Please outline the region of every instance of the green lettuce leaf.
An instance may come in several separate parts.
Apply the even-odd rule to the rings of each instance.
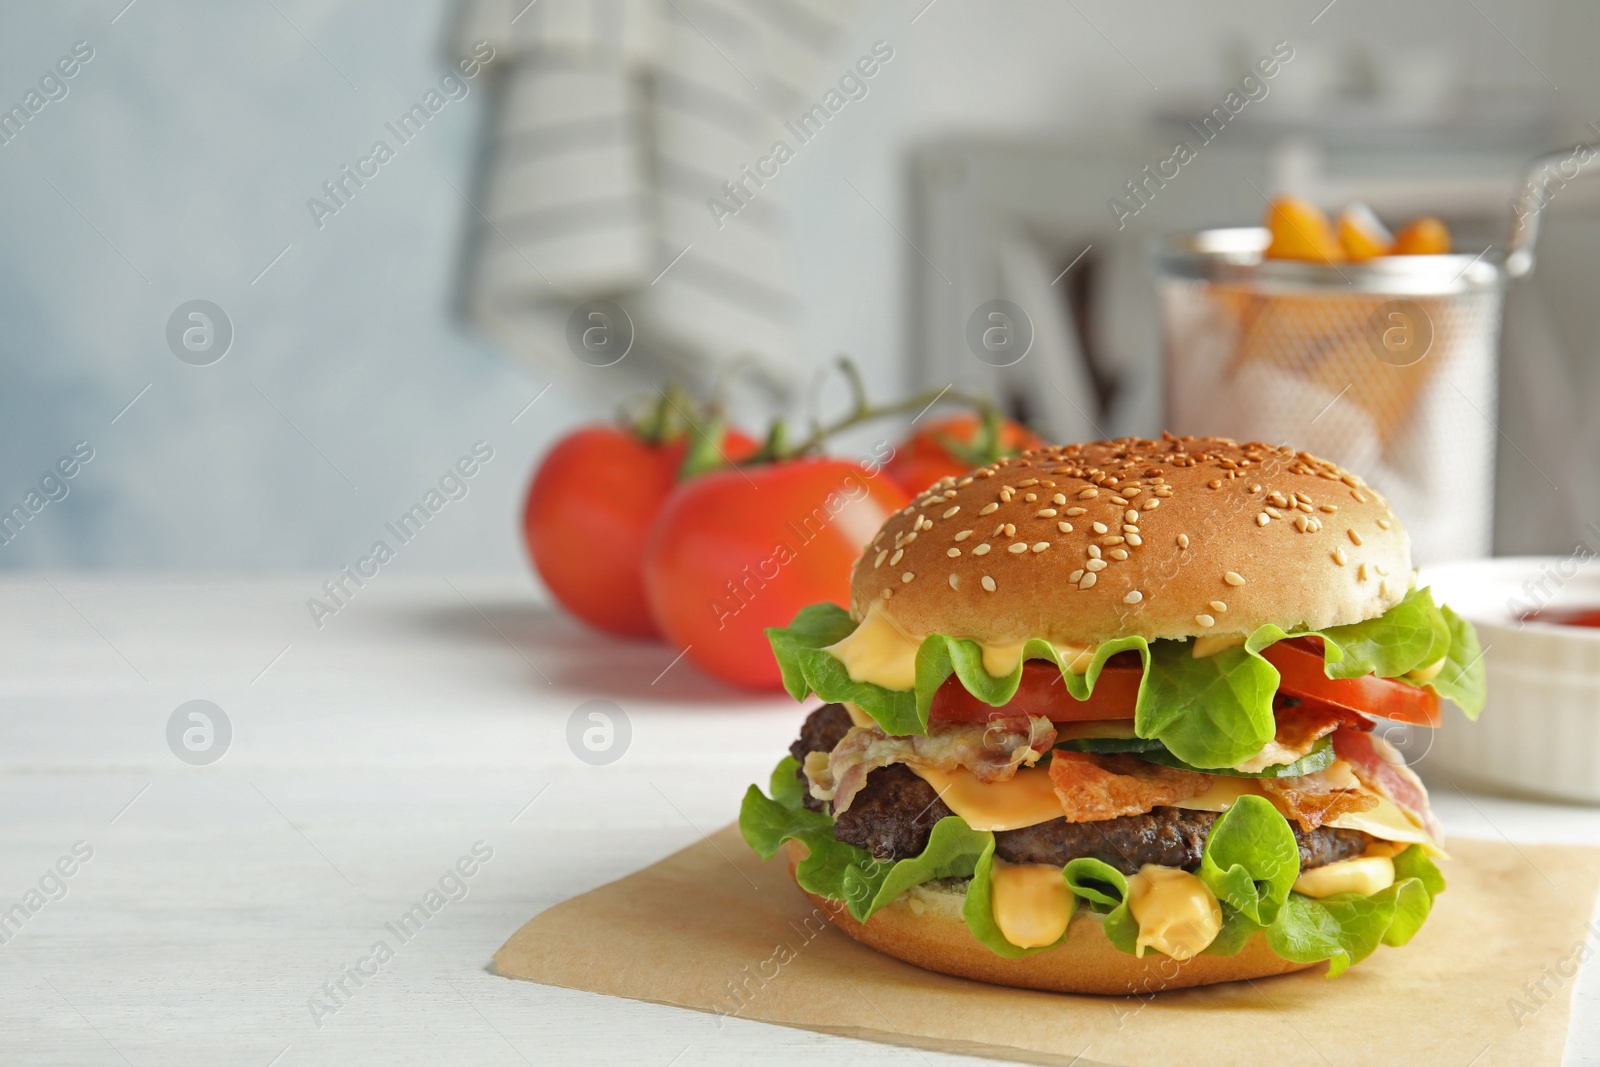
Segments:
[[[1418,846],[1412,846],[1395,858],[1397,880],[1388,889],[1366,896],[1350,892],[1317,899],[1292,892],[1267,931],[1268,944],[1279,957],[1306,964],[1329,959],[1328,977],[1335,977],[1373,952],[1379,944],[1404,945],[1418,930],[1429,913],[1433,896],[1444,888],[1442,876]]]
[[[1102,929],[1115,948],[1127,954],[1136,954],[1139,929],[1137,922],[1132,916],[1127,903],[1127,884],[1125,876],[1115,868],[1097,859],[1081,857],[1070,861],[1063,869],[1063,876],[1076,897],[1083,900],[1097,913],[1103,916]]]
[[[1428,685],[1442,697],[1455,703],[1469,719],[1476,720],[1486,702],[1486,675],[1482,651],[1474,628],[1447,606],[1441,606],[1440,611],[1452,636],[1444,667]]]
[[[875,889],[871,894],[852,892],[851,879],[846,882],[847,900],[852,902],[852,914],[864,921],[912,887],[943,878],[960,878],[972,876],[986,850],[993,852],[993,833],[974,831],[960,817],[948,816],[935,824],[924,851],[916,857],[905,859],[885,867],[883,876],[874,883],[863,876],[860,884]],[[866,902],[858,914],[853,902],[859,897]]]
[[[1274,736],[1272,701],[1280,676],[1259,652],[1284,638],[1315,635],[1322,639],[1326,672],[1330,678],[1359,677],[1371,673],[1407,682],[1406,673],[1445,658],[1444,668],[1426,686],[1458,704],[1472,718],[1484,703],[1484,669],[1473,628],[1449,610],[1437,608],[1428,589],[1413,590],[1379,619],[1317,631],[1287,631],[1272,625],[1257,628],[1243,644],[1197,660],[1191,642],[1122,637],[1099,645],[1083,673],[1076,673],[1048,641],[1026,641],[1019,664],[1006,676],[991,676],[984,667],[981,647],[974,641],[936,634],[923,639],[916,656],[914,688],[904,692],[852,680],[841,662],[824,650],[852,633],[856,625],[844,609],[828,603],[803,608],[789,627],[767,630],[788,691],[799,700],[813,692],[826,701],[855,703],[892,735],[925,734],[933,696],[953,673],[976,698],[999,707],[1015,696],[1026,660],[1055,663],[1069,697],[1087,700],[1109,658],[1124,651],[1137,652],[1144,668],[1135,708],[1134,730],[1141,738],[1159,740],[1174,759],[1197,769],[1223,772],[1258,752]]]
[[[1261,927],[1272,923],[1300,873],[1299,848],[1287,820],[1264,797],[1247,795],[1239,797],[1214,823],[1205,843],[1198,874],[1222,904]]]
[[[893,863],[875,858],[868,851],[835,839],[833,817],[803,808],[797,761],[786,756],[773,771],[770,784],[771,799],[752,784],[742,802],[739,822],[741,833],[751,848],[766,860],[774,856],[786,840],[795,839],[806,845],[809,855],[796,866],[796,881],[805,889],[828,899],[843,901],[853,916],[863,922],[910,887],[941,878],[971,876],[985,846],[992,850],[993,834],[971,830],[961,818],[950,816],[937,823],[922,854]]]

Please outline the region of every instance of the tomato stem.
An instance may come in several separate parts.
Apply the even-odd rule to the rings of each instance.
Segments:
[[[851,394],[851,408],[833,423],[823,424],[813,421],[811,432],[796,443],[789,445],[787,426],[782,419],[774,419],[762,448],[737,465],[752,466],[794,459],[818,451],[828,439],[855,426],[886,417],[913,412],[920,414],[937,403],[945,402],[971,407],[980,414],[984,428],[980,432],[980,441],[985,441],[990,433],[998,443],[1002,416],[997,407],[988,398],[964,392],[951,386],[921,392],[895,403],[880,405],[871,404],[860,371],[848,356],[840,355],[834,365],[844,377]]]

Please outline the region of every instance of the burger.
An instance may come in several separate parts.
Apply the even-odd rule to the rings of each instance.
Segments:
[[[851,605],[815,604],[767,635],[793,698],[820,698],[764,793],[752,785],[739,819],[744,838],[764,858],[784,853],[795,881],[829,922],[871,948],[930,970],[996,983],[1063,992],[1125,994],[1273,975],[1326,963],[1329,976],[1417,933],[1443,887],[1441,834],[1422,784],[1390,743],[1396,731],[1439,726],[1443,700],[1474,718],[1485,700],[1480,648],[1472,627],[1415,585],[1408,536],[1384,499],[1354,474],[1310,454],[1272,445],[1166,435],[1037,449],[937,483],[882,527],[853,568]]]

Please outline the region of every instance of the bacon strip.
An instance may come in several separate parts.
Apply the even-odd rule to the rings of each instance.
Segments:
[[[1279,699],[1275,708],[1275,737],[1261,751],[1233,768],[1248,773],[1258,772],[1269,766],[1291,763],[1310,753],[1319,740],[1342,726],[1370,729],[1370,721],[1352,712],[1317,702],[1286,701]]]
[[[1336,755],[1350,764],[1357,778],[1370,789],[1393,802],[1417,818],[1436,842],[1443,843],[1443,830],[1431,810],[1426,788],[1393,747],[1381,737],[1357,730],[1341,729],[1334,734],[1333,742]]]
[[[804,766],[813,798],[831,801],[834,814],[845,813],[873,770],[896,763],[948,771],[964,767],[985,783],[1009,780],[1020,766],[1032,765],[1055,745],[1056,728],[1045,717],[996,717],[984,723],[931,723],[928,735],[895,737],[874,726],[852,728],[829,754],[809,753]]]
[[[1132,756],[1091,754],[1056,750],[1048,769],[1067,822],[1092,822],[1128,815],[1142,814],[1154,808],[1190,798],[1206,791],[1212,780],[1212,775],[1152,764]]]
[[[1279,802],[1280,807],[1306,831],[1311,831],[1343,814],[1365,811],[1377,806],[1377,799],[1365,793],[1333,784],[1320,773],[1296,778],[1274,779],[1258,779],[1257,783],[1264,792]]]

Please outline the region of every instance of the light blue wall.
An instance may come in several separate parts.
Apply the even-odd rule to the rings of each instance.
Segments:
[[[8,5],[0,20],[0,97],[9,107],[81,39],[95,55],[0,153],[0,504],[12,505],[78,440],[89,441],[95,457],[0,553],[0,566],[259,568],[336,565],[354,558],[479,438],[497,450],[463,502],[453,505],[406,551],[413,562],[518,567],[512,515],[531,456],[560,427],[587,414],[575,397],[547,397],[512,427],[510,420],[545,383],[452,321],[451,286],[466,205],[450,185],[469,190],[470,157],[482,115],[480,87],[446,108],[337,215],[316,228],[305,203],[342,166],[366,154],[386,122],[421,97],[445,73],[443,4],[212,3],[140,0],[113,22],[125,0],[88,5]],[[169,352],[164,329],[174,307],[196,297],[220,304],[237,330],[230,353],[211,367],[186,366]],[[151,388],[113,425],[113,417],[148,384]],[[293,246],[263,277],[252,282],[285,246]]]

